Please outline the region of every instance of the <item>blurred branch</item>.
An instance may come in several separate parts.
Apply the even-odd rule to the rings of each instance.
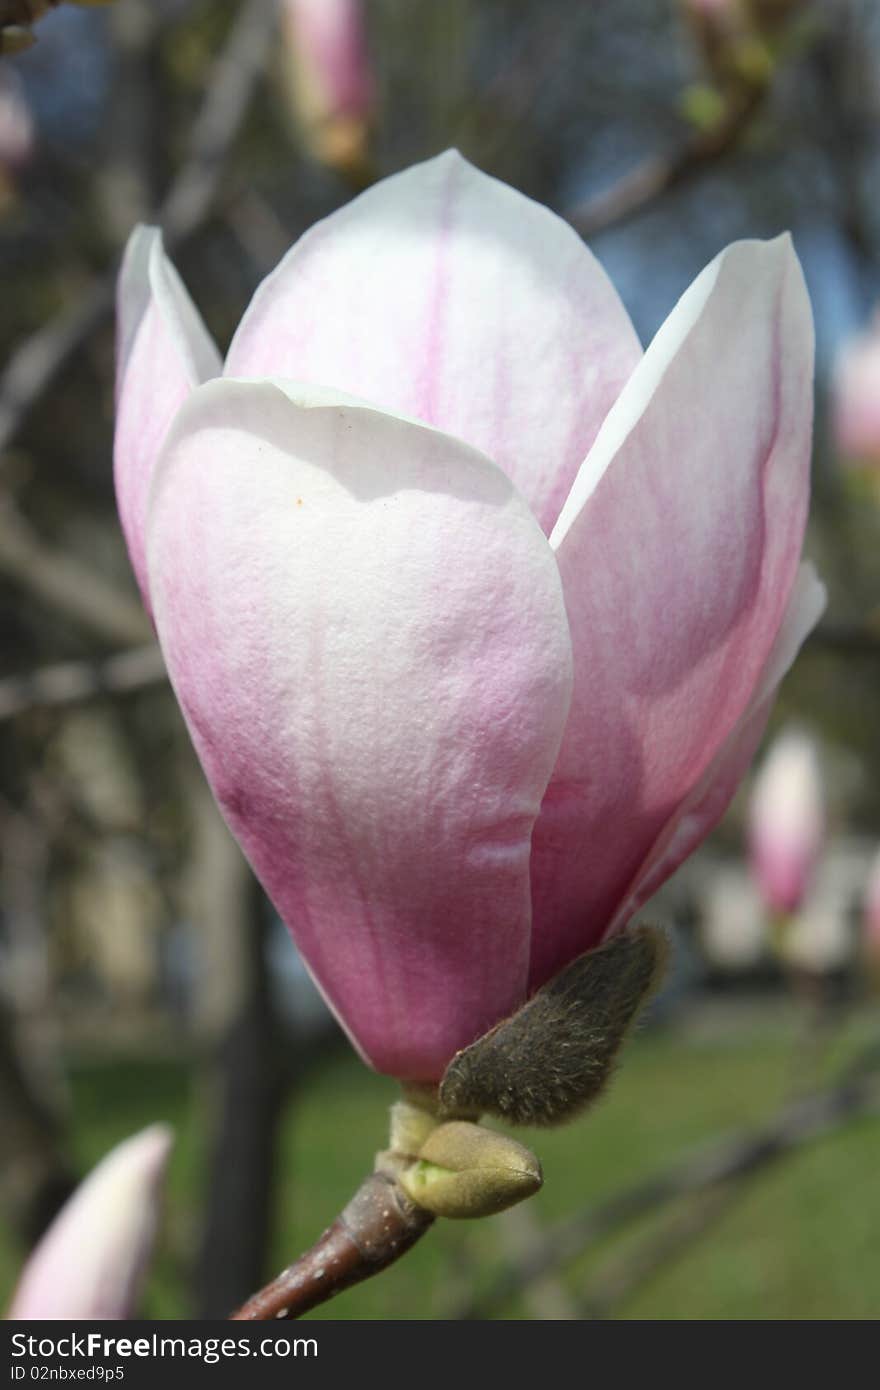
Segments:
[[[225,158],[244,121],[259,78],[263,72],[277,21],[276,0],[249,0],[240,9],[225,47],[213,64],[204,100],[192,128],[189,153],[185,164],[173,182],[157,216],[171,245],[190,235],[208,215],[217,191]]]
[[[710,131],[697,133],[688,138],[676,151],[647,159],[605,191],[575,207],[567,214],[568,219],[582,236],[589,238],[625,222],[642,211],[665,194],[689,182],[737,147],[749,129],[767,94],[768,87],[755,85],[747,90]]]
[[[103,695],[123,694],[166,681],[166,670],[160,649],[155,645],[146,645],[117,653],[99,662],[77,661],[57,663],[23,675],[0,680],[0,722],[37,709],[65,705]]]
[[[74,1180],[62,1143],[62,1089],[57,1068],[55,1021],[51,1007],[49,957],[45,915],[47,879],[48,837],[44,823],[0,800],[0,898],[4,930],[0,974],[0,1115],[0,1203],[25,1247],[30,1248],[73,1188]]]
[[[184,913],[196,926],[198,957],[195,1027],[206,1048],[208,1178],[206,1208],[196,1271],[196,1317],[222,1318],[264,1279],[277,1190],[276,1144],[282,1104],[292,1076],[288,1047],[281,1038],[270,989],[265,946],[267,923],[265,901],[221,816],[200,771],[191,761],[186,791],[193,840],[186,873]]]
[[[149,624],[139,604],[119,593],[112,585],[71,556],[46,544],[8,499],[0,507],[0,572],[21,585],[38,598],[71,617],[107,641],[129,645],[142,643],[149,634]]]
[[[556,1272],[550,1272],[531,1281],[522,1293],[529,1317],[542,1321],[577,1320],[581,1315],[571,1293]],[[521,1204],[499,1214],[494,1220],[493,1225],[506,1261],[515,1264],[531,1250],[541,1233],[540,1225],[528,1204]]]
[[[263,68],[276,22],[275,0],[249,0],[239,10],[224,49],[212,66],[203,103],[192,127],[189,152],[155,217],[165,230],[170,246],[191,235],[210,214],[226,157],[243,122]],[[113,308],[116,268],[93,279],[77,301],[31,335],[16,349],[0,379],[0,451],[7,447],[36,403],[74,352]]]
[[[95,278],[80,295],[75,303],[61,310],[57,315],[26,338],[13,352],[0,378],[0,453],[8,446],[29,413],[64,364],[111,310],[114,302],[114,275],[101,278]]]
[[[856,1064],[838,1086],[786,1106],[768,1126],[756,1131],[714,1142],[663,1171],[554,1227],[535,1244],[519,1263],[507,1269],[487,1292],[463,1301],[450,1316],[469,1319],[484,1319],[536,1279],[565,1263],[573,1261],[601,1239],[677,1198],[713,1190],[730,1181],[758,1175],[784,1156],[834,1132],[856,1117],[880,1113],[880,1082]]]
[[[0,1110],[4,1118],[0,1130],[0,1194],[5,1215],[26,1250],[33,1246],[75,1187],[75,1178],[64,1153],[59,1115],[29,1059],[24,1055],[11,1017],[0,999]]]
[[[665,1272],[677,1260],[717,1222],[721,1220],[745,1194],[745,1184],[729,1183],[701,1193],[683,1208],[674,1212],[660,1229],[630,1251],[612,1258],[603,1263],[591,1279],[589,1289],[582,1302],[581,1316],[594,1320],[608,1318],[656,1275]]]

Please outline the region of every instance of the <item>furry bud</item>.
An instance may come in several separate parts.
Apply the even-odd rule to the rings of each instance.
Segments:
[[[488,1113],[519,1125],[550,1125],[563,1122],[595,1100],[606,1084],[626,1034],[662,974],[669,951],[664,933],[656,928],[641,926],[619,933],[602,946],[580,957],[534,994],[520,1010],[453,1058],[439,1086],[440,1113]]]

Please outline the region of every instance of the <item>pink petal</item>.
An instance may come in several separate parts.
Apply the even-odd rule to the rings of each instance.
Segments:
[[[551,535],[563,578],[575,658],[575,690],[566,734],[535,832],[532,873],[535,914],[532,979],[537,984],[604,934],[625,900],[635,875],[666,824],[687,800],[748,710],[783,620],[798,566],[807,509],[812,409],[812,324],[800,268],[788,237],[771,243],[745,242],[729,248],[700,275],[660,331],[610,413]]]
[[[802,644],[824,611],[827,595],[811,564],[802,564],[786,614],[749,708],[730,734],[698,783],[664,828],[639,871],[629,896],[611,927],[622,926],[652,896],[718,823],[729,805],[758,747],[772,708],[778,686],[792,664]]]
[[[178,408],[196,385],[222,372],[221,358],[173,265],[164,254],[160,229],[141,226],[132,234],[125,252],[118,288],[117,420],[114,447],[114,470],[118,509],[135,574],[148,610],[150,606],[146,573],[144,527],[150,480],[161,443]]]
[[[222,381],[197,390],[178,416],[160,462],[151,502],[148,555],[157,628],[176,692],[219,805],[335,1011],[366,1058],[377,1068],[405,1078],[435,1079],[452,1055],[524,998],[530,927],[529,855],[532,826],[557,753],[570,697],[570,643],[556,561],[532,514],[499,469],[462,442],[334,393],[286,383]]]
[[[824,797],[818,753],[815,743],[805,732],[791,728],[777,737],[763,762],[752,789],[749,808],[749,843],[751,867],[767,906],[774,912],[791,913],[801,907],[807,894],[822,844],[824,831]]]
[[[230,348],[226,373],[237,377],[284,376],[337,388],[444,429],[488,454],[513,480],[548,533],[604,417],[641,355],[636,336],[609,280],[573,230],[551,212],[472,167],[453,151],[385,180],[309,231],[259,289]]]
[[[155,1125],[119,1145],[96,1166],[71,1197],[32,1254],[24,1270],[7,1317],[14,1320],[78,1320],[121,1319],[132,1316],[154,1240],[162,1185],[173,1136],[164,1125]]]

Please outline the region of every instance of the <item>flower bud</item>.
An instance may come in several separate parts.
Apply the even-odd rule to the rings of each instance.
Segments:
[[[7,1317],[11,1319],[70,1320],[120,1319],[131,1317],[152,1247],[171,1138],[166,1126],[155,1125],[115,1147],[85,1179],[55,1219],[27,1262]]]
[[[454,1219],[483,1217],[497,1213],[534,1194],[542,1186],[543,1177],[539,1161],[530,1151],[516,1141],[467,1121],[450,1121],[434,1129],[420,1149],[416,1161],[401,1172],[399,1182],[414,1203],[435,1215]]]
[[[286,84],[295,118],[306,147],[317,160],[344,173],[355,174],[365,166],[374,105],[374,80],[367,50],[362,0],[283,0],[282,15]]]
[[[871,329],[848,343],[839,355],[833,379],[833,434],[836,447],[842,462],[851,467],[880,470],[880,311]]]
[[[34,124],[22,85],[16,73],[10,67],[4,66],[0,68],[0,209],[4,200],[4,191],[13,189],[15,172],[26,163],[31,155],[34,143]]]
[[[812,739],[797,731],[788,731],[778,738],[768,754],[755,782],[749,812],[749,840],[752,871],[767,905],[774,913],[789,914],[797,910],[804,900],[821,846],[824,828],[823,792],[817,751]]]

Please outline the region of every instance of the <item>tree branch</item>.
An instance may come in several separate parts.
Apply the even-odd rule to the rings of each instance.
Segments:
[[[384,1270],[410,1249],[433,1223],[434,1216],[411,1203],[391,1176],[376,1172],[366,1179],[348,1205],[313,1247],[232,1315],[232,1320],[293,1320],[346,1289]]]
[[[0,680],[0,723],[36,709],[62,706],[104,695],[119,695],[164,682],[168,676],[161,652],[155,643],[118,652],[99,662],[77,661],[57,663],[22,675]]]
[[[751,87],[711,131],[695,134],[673,152],[647,159],[605,191],[577,206],[568,213],[568,221],[587,239],[624,223],[665,194],[687,183],[735,148],[749,129],[766,96],[767,87]]]
[[[745,1184],[730,1182],[700,1193],[690,1202],[673,1213],[659,1230],[642,1242],[633,1250],[614,1257],[603,1263],[592,1278],[581,1307],[581,1316],[592,1320],[607,1319],[657,1274],[665,1271],[716,1223],[721,1220],[745,1194]]]
[[[0,504],[0,571],[46,603],[73,618],[106,641],[128,645],[143,643],[149,635],[149,624],[140,604],[120,593],[110,583],[72,557],[47,545],[8,500]]]

